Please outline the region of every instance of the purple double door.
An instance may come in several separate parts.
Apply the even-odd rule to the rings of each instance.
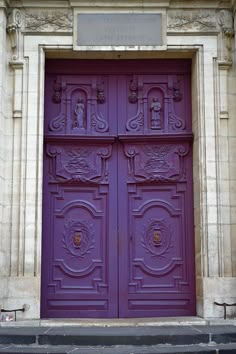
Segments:
[[[122,61],[68,60],[47,60],[46,65],[43,209],[42,278],[42,301],[41,314],[42,318],[55,317],[131,317],[186,316],[195,314],[194,239],[193,232],[192,167],[192,155],[190,71],[191,63],[185,60],[126,60]]]

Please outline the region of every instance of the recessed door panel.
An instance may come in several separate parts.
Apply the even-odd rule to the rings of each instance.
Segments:
[[[190,94],[190,63],[186,61],[166,61],[146,61],[62,61],[48,61],[46,66],[44,176],[42,265],[42,317],[127,317],[182,316],[195,315],[195,289],[194,266],[192,184],[192,148]]]

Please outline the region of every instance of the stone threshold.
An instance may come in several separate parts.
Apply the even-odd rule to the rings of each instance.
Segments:
[[[66,326],[93,327],[141,327],[176,326],[186,326],[227,325],[236,325],[236,319],[230,319],[226,320],[217,318],[204,319],[200,317],[167,317],[163,318],[136,318],[122,319],[124,318],[116,319],[96,319],[98,318],[90,319],[29,319],[6,322],[0,322],[0,327],[62,327]]]

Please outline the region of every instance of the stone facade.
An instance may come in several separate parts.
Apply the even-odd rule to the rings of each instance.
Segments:
[[[192,58],[192,113],[194,140],[194,202],[197,305],[197,315],[206,318],[222,317],[222,308],[215,306],[213,301],[232,303],[236,302],[236,122],[236,43],[235,39],[236,7],[236,0],[203,0],[198,2],[186,0],[164,0],[160,1],[146,0],[95,1],[60,0],[38,1],[0,0],[0,95],[0,274],[0,305],[4,308],[18,308],[25,304],[29,304],[29,310],[20,316],[24,319],[40,318],[40,296],[42,201],[43,132],[44,108],[44,67],[45,57],[64,58]],[[74,13],[110,13],[162,13],[166,21],[166,45],[162,48],[140,46],[128,47],[90,47],[76,48],[74,40]],[[236,307],[232,307],[227,310],[229,317],[235,318]]]

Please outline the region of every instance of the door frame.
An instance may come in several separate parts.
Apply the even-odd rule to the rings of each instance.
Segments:
[[[193,151],[194,185],[195,252],[196,272],[197,315],[203,317],[209,314],[221,314],[214,306],[212,302],[208,302],[209,306],[204,306],[205,299],[211,299],[213,295],[207,292],[203,286],[216,281],[210,277],[218,266],[214,263],[214,258],[209,258],[208,244],[209,218],[207,211],[209,205],[207,188],[206,149],[205,112],[203,108],[208,102],[212,114],[212,108],[216,98],[213,84],[209,87],[209,74],[215,70],[215,62],[213,58],[217,57],[217,38],[210,35],[199,36],[200,41],[196,42],[196,35],[179,35],[168,37],[168,49],[163,53],[156,51],[144,52],[137,50],[130,52],[121,51],[107,52],[74,53],[71,43],[71,35],[59,36],[54,34],[47,37],[46,45],[44,36],[36,36],[30,33],[25,33],[25,39],[24,54],[27,59],[27,68],[22,67],[20,62],[20,72],[27,70],[22,83],[25,88],[23,95],[23,111],[26,117],[31,117],[31,119],[17,120],[23,132],[27,132],[22,141],[22,159],[26,160],[26,153],[33,158],[26,163],[22,161],[22,177],[20,183],[22,188],[30,198],[21,198],[21,209],[19,227],[20,232],[19,245],[21,252],[17,248],[12,250],[12,259],[18,259],[20,275],[17,279],[18,283],[30,284],[25,287],[23,293],[19,292],[22,298],[31,306],[31,310],[25,314],[26,318],[40,318],[40,286],[41,264],[42,208],[42,181],[43,147],[44,95],[45,63],[45,57],[55,58],[59,57],[96,59],[101,58],[115,58],[119,60],[133,58],[145,59],[152,58],[192,58],[192,116],[194,140]],[[9,277],[9,283],[14,289],[16,277]],[[227,279],[217,277],[217,271],[215,271],[215,277],[224,284]],[[204,93],[204,87],[208,87],[208,97]],[[221,225],[214,225],[217,233]],[[27,92],[28,83],[32,89]],[[216,127],[212,131],[212,135],[217,131]],[[214,246],[219,257],[217,245]],[[217,160],[213,159],[212,163],[217,164]],[[26,145],[28,138],[31,143]],[[24,255],[27,254],[27,261]],[[15,294],[11,293],[14,299]]]

